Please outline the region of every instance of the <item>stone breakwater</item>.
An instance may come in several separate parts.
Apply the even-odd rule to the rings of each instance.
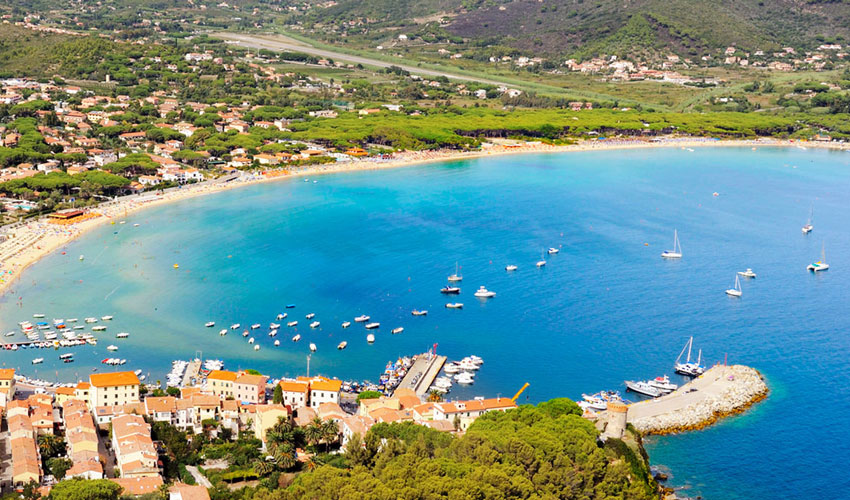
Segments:
[[[628,411],[628,422],[643,434],[666,434],[700,429],[709,425],[726,416],[739,413],[767,396],[768,388],[761,374],[753,368],[741,365],[726,366],[718,365],[706,371],[706,373],[681,387],[677,390],[663,397],[630,405]]]

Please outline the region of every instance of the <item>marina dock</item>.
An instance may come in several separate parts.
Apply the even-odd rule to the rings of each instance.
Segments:
[[[447,357],[436,355],[436,356],[425,353],[419,355],[397,388],[406,388],[413,389],[416,393],[420,397],[426,394],[447,360]]]
[[[184,374],[181,386],[186,387],[193,385],[193,379],[198,381],[199,377],[199,372],[202,364],[200,359],[194,359],[187,364],[186,370]]]
[[[725,416],[738,413],[764,398],[769,390],[758,370],[742,365],[717,365],[670,394],[655,399],[643,401],[629,405],[627,421],[632,424],[641,432],[647,434],[664,434],[702,428]]]

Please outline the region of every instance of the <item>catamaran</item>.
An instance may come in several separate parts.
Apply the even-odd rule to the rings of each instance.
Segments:
[[[727,289],[725,293],[728,295],[736,297],[741,297],[742,295],[742,291],[739,280],[739,277],[736,273],[735,279],[735,283],[734,288],[730,289]]]
[[[447,278],[449,282],[458,282],[462,281],[463,277],[459,273],[459,265],[457,261],[456,263],[456,268],[455,273],[451,275]]]
[[[677,230],[674,230],[674,245],[672,250],[666,250],[660,255],[664,258],[670,258],[677,259],[682,257],[682,251],[680,243],[678,237]]]
[[[806,224],[801,229],[803,234],[805,235],[810,233],[813,229],[812,221],[813,219],[813,204],[810,210],[810,214]]]
[[[815,272],[825,271],[829,269],[829,265],[825,261],[825,247],[822,243],[822,251],[821,260],[811,264],[807,266],[807,270]]]
[[[701,375],[705,372],[705,368],[701,364],[701,350],[700,348],[696,363],[692,363],[690,360],[693,341],[693,337],[690,337],[689,340],[683,348],[675,363],[674,368],[675,372],[684,375],[694,377]],[[682,356],[685,352],[687,349],[687,356],[685,364],[680,362]]]

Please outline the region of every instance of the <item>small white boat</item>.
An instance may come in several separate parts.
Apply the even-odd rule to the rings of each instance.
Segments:
[[[402,327],[398,327],[391,330],[391,334],[399,334],[403,332],[404,330],[404,328]]]
[[[36,358],[32,360],[32,364],[38,364],[43,363],[44,359],[45,358]]]
[[[80,255],[79,258],[80,261],[83,261],[84,259],[84,255]]]
[[[244,337],[248,337],[250,334],[248,330],[244,330],[242,333],[243,338]]]
[[[810,233],[813,229],[812,221],[813,215],[813,204],[810,209],[810,214],[806,224],[802,227],[802,234],[806,235]]]
[[[341,324],[342,329],[343,328],[347,328],[350,327],[351,323],[352,322],[346,321]]]
[[[480,298],[491,298],[496,296],[496,293],[488,290],[483,286],[480,286],[478,290],[474,293],[474,296]]]
[[[107,347],[107,350],[112,351],[117,351],[118,349],[118,347],[114,345],[111,345]]]
[[[447,278],[449,282],[461,282],[463,278],[461,274],[460,276],[459,270],[459,266],[457,262],[456,263],[456,269],[455,273],[451,275]]]
[[[280,340],[275,340],[274,342],[274,346],[280,346]]]
[[[219,333],[220,336],[225,336],[228,332],[228,330],[226,329],[221,329]]]
[[[376,322],[372,322],[365,325],[365,328],[368,329],[375,329],[380,327],[380,323]]]
[[[558,248],[550,247],[548,250],[548,254],[553,255],[559,253],[560,250]]]
[[[260,349],[260,345],[255,345],[254,348],[255,351],[259,351]]]
[[[750,268],[748,268],[744,271],[739,271],[737,274],[742,277],[751,278],[756,278],[756,273]]]
[[[461,303],[448,303],[444,306],[447,308],[457,309],[461,309],[463,308],[463,304]]]
[[[369,344],[374,343],[375,339],[375,336],[371,333],[367,335],[366,339]]]
[[[362,315],[357,317],[353,320],[356,322],[366,322],[370,320],[370,316],[366,315]]]
[[[96,327],[92,327],[92,331],[104,331],[108,328],[105,326],[94,326]]]
[[[738,275],[736,273],[735,279],[735,283],[734,288],[730,289],[727,289],[725,293],[728,295],[736,297],[741,297],[742,295],[742,290],[740,284]]]
[[[214,321],[210,321],[210,322],[205,323],[205,327],[210,328],[215,326],[215,322]]]
[[[455,381],[459,384],[465,385],[469,385],[474,383],[474,377],[471,373],[467,372],[463,372],[455,375]]]
[[[279,329],[281,325],[277,323],[270,323],[269,328],[270,330],[274,330]]]
[[[677,259],[682,257],[682,252],[680,243],[678,237],[677,230],[674,230],[674,242],[673,249],[662,252],[661,256],[664,258]]]
[[[315,313],[310,313],[305,316],[306,319],[313,319],[315,317]]]
[[[146,375],[141,375],[139,378],[140,381],[144,381],[146,379]]]
[[[234,330],[238,330],[241,326],[239,323],[235,323],[230,326],[230,329]]]
[[[447,363],[444,367],[444,369],[445,373],[453,375],[459,373],[461,370],[460,366],[456,363]]]
[[[129,333],[125,332],[121,332],[116,335],[116,338],[120,339],[127,338],[129,337]]]
[[[279,320],[285,319],[288,315],[287,313],[280,313],[282,314],[278,314],[276,319]]]
[[[271,337],[275,337],[278,333],[278,330],[276,329],[272,330],[271,330],[268,335]]]
[[[74,323],[78,321],[78,319],[76,318],[71,318],[66,320],[66,323]]]
[[[33,314],[33,318],[44,318],[45,316],[45,314],[41,313],[35,313],[37,314]]]
[[[507,265],[505,268],[506,271],[514,271],[518,269],[518,266],[514,265]]]
[[[829,269],[829,265],[825,261],[825,248],[822,244],[822,253],[821,260],[811,264],[807,266],[807,270],[817,273],[818,272],[825,271]]]
[[[134,371],[134,373],[137,377],[138,376],[142,373],[142,370],[140,369],[138,369]]]
[[[287,326],[290,327],[295,327],[298,323],[297,319],[296,321],[291,321],[287,323]]]
[[[542,259],[536,263],[536,267],[541,268],[545,266],[547,262],[543,259]]]
[[[6,337],[14,336],[16,332],[14,331],[10,331],[5,334]]]
[[[105,315],[107,316],[102,316],[101,320],[108,321],[113,319],[113,316],[109,315]]]
[[[663,392],[671,392],[677,389],[679,385],[671,383],[668,376],[665,375],[648,381],[648,384],[658,389]]]
[[[95,318],[93,317],[89,317],[84,319],[85,323],[90,323],[88,324],[96,323],[99,321]]]
[[[135,223],[134,225],[133,223],[133,227],[139,227],[140,225],[139,223]]]
[[[641,394],[652,397],[657,397],[661,395],[661,391],[648,383],[644,381],[640,381],[636,382],[632,381],[625,381],[625,385],[627,386],[628,390]]]
[[[249,344],[253,344],[255,343],[255,339],[252,337],[250,338],[249,338],[248,342]]]
[[[81,330],[85,328],[86,327],[82,325],[78,325],[73,327],[74,330]]]
[[[317,350],[317,348],[315,344],[314,343],[310,343],[309,348],[311,352],[316,352]]]
[[[320,326],[320,322],[318,321],[314,321],[309,324],[310,328],[317,328]]]
[[[342,350],[346,348],[347,346],[347,341],[342,341],[342,342],[338,344],[337,348],[340,350]]]
[[[420,310],[414,309],[411,314],[414,316],[424,316],[428,314],[428,311],[426,310]]]
[[[296,342],[300,340],[301,339],[301,335],[300,334],[296,334],[292,339],[293,342]]]
[[[259,324],[252,324],[251,327],[252,330],[261,328],[261,325]]]

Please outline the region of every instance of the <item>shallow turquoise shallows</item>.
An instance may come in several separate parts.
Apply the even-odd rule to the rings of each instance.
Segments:
[[[845,434],[850,418],[850,253],[850,157],[848,153],[794,149],[706,148],[693,151],[671,148],[489,158],[384,171],[341,174],[258,185],[142,211],[127,218],[127,224],[103,225],[32,267],[0,304],[0,333],[39,312],[57,318],[115,315],[98,345],[74,348],[76,363],[62,365],[55,350],[2,351],[2,363],[49,380],[84,378],[108,356],[128,359],[123,369],[142,369],[152,380],[163,379],[173,358],[224,358],[227,368],[255,368],[276,377],[304,374],[309,342],[317,344],[310,371],[346,379],[375,380],[387,361],[432,347],[454,359],[474,353],[486,360],[472,387],[455,389],[450,397],[511,396],[528,380],[521,403],[624,387],[622,381],[672,374],[672,364],[690,335],[706,362],[746,363],[760,369],[771,387],[770,397],[746,413],[699,432],[647,440],[652,462],[670,467],[673,484],[710,499],[848,498],[850,443]],[[299,321],[300,343],[290,341],[296,330],[282,325],[275,348],[267,326],[283,311]],[[339,324],[363,313],[382,323],[371,346],[360,323],[343,330]],[[460,262],[462,295],[448,298],[438,292]],[[743,281],[740,300],[723,293],[734,284],[735,272],[750,267],[759,277]],[[659,254],[672,245],[677,228],[685,257],[665,262]],[[805,266],[820,258],[823,241],[830,270],[814,276]],[[254,322],[263,326],[252,335],[262,350],[256,352],[239,333]],[[541,270],[534,266],[548,247],[562,248]],[[471,295],[482,284],[499,295],[484,302]],[[814,231],[806,237],[800,231],[814,205]],[[218,330],[240,322],[243,328],[220,338]],[[310,330],[305,314],[313,312],[322,327]],[[463,310],[445,309],[448,301],[464,302]],[[426,317],[410,316],[413,308],[430,310]],[[508,263],[520,266],[513,274],[503,270]],[[127,340],[113,338],[122,330],[131,333]],[[44,365],[30,365],[35,357],[45,357]],[[349,342],[345,351],[335,349],[343,339]],[[405,327],[402,335],[389,334],[397,326]]]

